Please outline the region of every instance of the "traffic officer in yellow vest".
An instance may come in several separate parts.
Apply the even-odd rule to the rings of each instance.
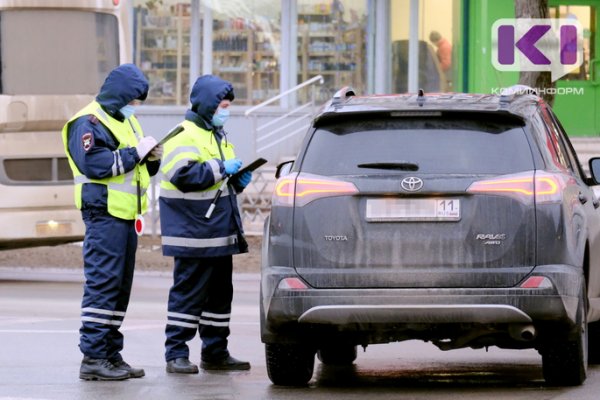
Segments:
[[[191,109],[186,112],[185,119],[181,124],[184,130],[166,143],[161,170],[160,209],[163,255],[174,257],[174,281],[169,293],[168,310],[168,319],[166,327],[166,370],[170,373],[199,373],[197,365],[190,362],[187,342],[193,339],[198,331],[202,342],[200,367],[207,370],[250,370],[250,363],[232,358],[227,349],[233,288],[232,283],[232,255],[247,252],[236,196],[248,185],[251,179],[251,172],[246,172],[235,178],[228,178],[239,170],[243,162],[235,157],[233,144],[229,141],[223,128],[229,114],[228,108],[234,99],[232,84],[213,75],[203,75],[196,80],[190,95]],[[216,203],[212,213],[206,214],[225,178],[228,183]]]
[[[140,126],[134,115],[135,105],[146,99],[149,84],[141,71],[133,64],[124,64],[112,70],[105,80],[95,100],[78,112],[67,122],[62,131],[62,136],[66,154],[74,176],[76,205],[81,211],[86,228],[83,251],[85,281],[81,312],[80,349],[84,356],[80,369],[80,380],[119,380],[142,377],[145,373],[143,369],[131,367],[120,355],[124,340],[119,328],[123,321],[129,301],[134,270],[137,236],[134,227],[134,219],[146,211],[146,192],[152,175],[159,171],[162,148],[153,137],[144,137]],[[146,155],[150,161],[143,164],[139,163]]]

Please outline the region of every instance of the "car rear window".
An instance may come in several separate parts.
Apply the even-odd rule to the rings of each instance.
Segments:
[[[317,128],[309,142],[301,166],[301,171],[323,175],[390,174],[395,169],[361,168],[359,164],[386,163],[411,166],[420,173],[445,174],[505,174],[534,169],[534,164],[530,148],[523,127],[514,123],[496,122],[481,118],[452,117],[400,118],[387,117],[374,119],[373,118],[337,120]],[[397,172],[404,172],[401,167]]]

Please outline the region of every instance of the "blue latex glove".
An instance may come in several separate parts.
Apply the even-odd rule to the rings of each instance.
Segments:
[[[243,188],[245,188],[250,182],[252,178],[252,173],[249,171],[245,171],[238,179],[238,184]]]
[[[239,170],[242,165],[242,161],[239,159],[235,158],[233,159],[225,160],[223,163],[225,170],[226,175],[230,175],[234,174]]]

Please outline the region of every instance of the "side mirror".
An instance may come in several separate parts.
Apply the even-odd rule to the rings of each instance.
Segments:
[[[290,173],[292,167],[294,162],[294,160],[291,160],[280,163],[277,167],[275,175],[276,178],[281,178],[279,177],[284,176]]]
[[[594,184],[600,184],[600,157],[594,157],[589,160],[589,168]]]

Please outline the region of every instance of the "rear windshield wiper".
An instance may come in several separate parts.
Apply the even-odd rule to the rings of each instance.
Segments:
[[[417,171],[419,168],[418,164],[412,162],[404,161],[395,161],[393,162],[375,162],[358,164],[357,167],[360,168],[386,169],[402,170],[409,171]]]

